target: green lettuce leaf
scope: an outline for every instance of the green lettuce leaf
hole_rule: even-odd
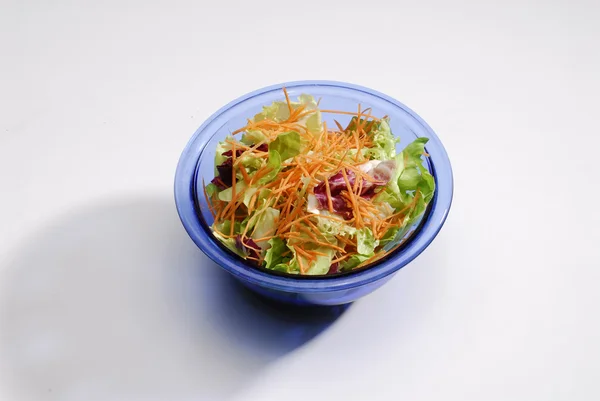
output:
[[[233,187],[229,187],[219,192],[218,196],[221,201],[229,202],[232,200],[233,192]],[[235,186],[236,190],[236,194],[240,194],[246,189],[246,185],[244,181],[237,181]]]
[[[386,187],[374,197],[374,202],[388,202],[396,212],[404,210],[405,216],[402,228],[389,230],[381,240],[380,244],[385,250],[389,250],[399,243],[420,219],[433,196],[435,188],[435,182],[433,177],[425,166],[422,158],[428,138],[417,138],[395,157],[396,169],[392,178]]]
[[[391,187],[393,185],[391,181],[390,184],[375,196],[374,201],[379,202],[386,202],[389,204],[397,211],[403,208],[405,203],[399,191],[395,192]]]
[[[299,272],[299,268],[296,264],[292,265],[289,261],[287,262],[279,263],[275,265],[271,268],[272,270],[290,274],[298,274]]]
[[[306,126],[309,132],[316,134],[320,133],[322,130],[323,125],[322,124],[321,115],[320,111],[318,111],[312,114],[311,114],[306,118],[305,123]]]
[[[422,180],[418,185],[417,188],[423,195],[425,203],[429,203],[433,197],[435,190],[435,180],[428,170],[422,165],[420,165],[421,176]]]
[[[258,209],[261,210],[265,208],[270,206],[270,204],[268,204],[270,198],[269,198],[272,191],[269,189],[265,188],[261,188],[259,191],[258,200],[257,199],[258,205]]]
[[[272,190],[264,188],[259,189],[255,187],[247,187],[244,193],[244,197],[243,202],[246,207],[249,207],[250,202],[255,193],[259,192],[257,196],[257,200],[255,204],[255,209],[260,210],[270,205],[266,204],[270,194]]]
[[[290,115],[288,106],[286,102],[282,101],[274,101],[271,105],[267,106],[263,106],[263,110],[259,113],[254,116],[253,120],[256,122],[264,120],[269,120],[273,121],[278,122],[284,121],[288,119]]]
[[[337,220],[333,220],[321,217],[319,215],[315,215],[317,222],[317,226],[322,233],[332,235],[340,235],[349,237],[353,237],[357,232],[356,228],[352,226]],[[324,211],[321,211],[322,214],[330,214]]]
[[[420,192],[416,200],[415,199],[416,194],[410,194],[411,200],[414,204],[411,210],[410,216],[411,220],[409,223],[410,225],[417,221],[424,212],[427,206],[427,204],[422,194]]]
[[[323,128],[320,110],[315,112],[311,114],[304,119],[304,122],[309,132],[316,134],[320,133]],[[314,98],[314,97],[310,95],[303,94],[298,97],[300,104],[304,105],[306,111],[311,110],[317,109],[317,103]]]
[[[370,120],[368,121],[365,119],[361,118],[360,121],[361,125],[366,133],[369,134],[376,131],[379,127],[380,122],[375,122]],[[347,132],[351,132],[356,130],[357,126],[357,122],[358,120],[356,116],[355,116],[351,118],[351,119],[345,130]]]
[[[423,165],[422,156],[425,150],[425,145],[429,139],[426,138],[417,138],[402,151],[397,160],[397,165],[401,166],[397,180],[398,188],[402,191],[412,191],[416,190],[424,179],[429,182],[429,177],[424,177],[423,174],[430,176],[427,170]]]
[[[280,122],[287,120],[290,115],[287,102],[281,101],[276,101],[268,106],[263,106],[262,112],[255,115],[254,117],[254,121],[269,120]],[[309,132],[316,134],[322,131],[321,111],[317,111],[301,119],[300,122],[304,122]],[[301,106],[305,106],[305,111],[317,109],[317,103],[312,95],[303,94],[298,97],[298,102],[291,102],[292,109],[295,109]]]
[[[255,193],[258,192],[258,188],[254,187],[250,187],[246,189],[244,193],[243,204],[247,207],[249,207],[250,202]]]
[[[370,228],[366,227],[356,231],[357,241],[357,252],[362,255],[373,255],[375,248],[379,245],[379,241],[375,239],[375,238]]]
[[[218,230],[223,233],[228,234],[230,233],[231,225],[231,220],[224,220],[224,221],[217,225]],[[234,229],[233,233],[236,234],[240,234],[242,231],[242,226],[240,222],[236,221],[234,224]]]
[[[259,130],[250,130],[245,132],[242,136],[241,142],[248,146],[250,146],[263,142],[267,140],[266,136]]]
[[[353,148],[347,152],[347,155],[345,159],[346,161],[350,161],[354,160],[357,153],[358,153],[357,149]],[[370,152],[371,149],[365,147],[360,150],[360,154],[365,157],[368,158],[372,159],[376,159]],[[337,155],[337,158],[341,159],[341,155]]]
[[[426,170],[423,166],[422,154],[423,154],[428,138],[420,137],[411,143],[400,153],[395,157],[396,165],[393,176],[387,186],[393,193],[400,195],[407,190],[415,190],[421,180],[420,167]]]
[[[282,157],[281,159],[280,153],[273,149],[269,149],[269,155],[267,165],[267,167],[271,170],[257,181],[259,185],[263,185],[268,183],[274,180],[281,169]]]
[[[227,142],[226,141],[222,141],[217,144],[215,152],[215,161],[214,172],[215,176],[218,176],[218,171],[216,167],[226,161],[227,157],[226,157],[221,154],[231,149],[231,145]],[[232,139],[232,137],[228,137],[228,139]]]
[[[300,260],[303,266],[307,269],[305,274],[310,275],[318,275],[327,274],[331,265],[331,262],[335,254],[335,250],[333,248],[299,240],[292,239],[288,239],[287,246],[292,251],[293,257],[289,263],[290,267],[289,271],[294,273],[296,272],[300,273]],[[325,255],[318,255],[312,263],[305,257],[294,250],[294,245],[300,245],[301,248],[307,251],[316,251]],[[334,236],[320,233],[320,239],[325,242],[328,242],[334,245],[338,244],[337,240]],[[308,235],[303,233],[301,237],[306,238],[310,238]]]
[[[214,194],[219,192],[219,190],[217,186],[215,184],[209,183],[205,188],[207,194],[210,199]]]
[[[326,255],[327,256],[318,255],[313,263],[310,263],[310,261],[302,255],[296,253],[294,249],[290,248],[294,256],[290,263],[290,272],[300,272],[300,264],[299,259],[301,259],[303,267],[309,266],[308,270],[304,273],[307,275],[323,275],[328,273],[335,252],[332,248],[320,246],[322,247],[315,247],[310,250],[315,250]]]
[[[373,147],[367,150],[367,154],[371,159],[384,161],[393,159],[396,155],[396,144],[398,143],[399,139],[392,134],[388,121],[383,118],[371,133],[373,143]]]
[[[268,199],[271,192],[270,189],[261,188],[258,191],[257,200],[255,204],[255,212],[251,216],[247,216],[241,223],[243,229],[247,228],[248,230],[252,230],[257,223],[258,220],[262,215],[270,206]],[[244,196],[243,203],[248,206],[252,196],[257,192],[257,190],[255,187],[251,187],[245,190],[251,193],[249,197]]]
[[[416,190],[421,181],[421,177],[420,170],[416,167],[406,167],[401,173],[397,180],[398,186],[401,191],[411,190]]]
[[[398,245],[405,237],[407,233],[411,230],[416,219],[410,217],[413,215],[408,214],[404,219],[402,227],[398,228],[393,228],[388,230],[380,242],[383,250],[388,251],[392,249]],[[418,220],[419,216],[416,216]]]
[[[270,269],[274,269],[277,264],[282,264],[284,258],[282,255],[287,249],[286,243],[279,237],[276,237],[269,240],[268,243],[270,246],[267,250],[265,256],[265,268]],[[287,273],[287,266],[286,271]]]
[[[213,235],[230,250],[239,256],[243,258],[247,257],[246,256],[241,250],[237,248],[235,241],[235,239],[231,238],[225,238],[223,237],[215,231],[213,231]]]
[[[318,251],[326,254],[327,256],[317,255],[315,262],[312,263],[306,274],[311,275],[323,275],[328,273],[331,266],[331,262],[333,258],[335,251],[331,248],[325,247],[316,248]]]
[[[263,238],[269,236],[274,235],[277,228],[277,224],[279,220],[280,211],[271,207],[267,207],[262,210],[256,212],[257,218],[256,217],[255,228],[251,238],[255,239]],[[268,242],[265,240],[256,242],[263,250],[267,247]]]
[[[257,157],[250,152],[247,152],[240,156],[240,161],[241,165],[247,168],[247,171],[250,176],[257,170],[263,166],[263,159]]]
[[[394,241],[395,240],[398,233],[401,229],[398,227],[393,227],[389,229],[388,229],[384,235],[380,240],[380,246],[384,247],[389,243]]]
[[[305,106],[305,110],[312,110],[317,108],[317,102],[312,95],[305,94],[301,94],[298,98],[298,100],[300,104]],[[294,106],[295,105],[292,101],[292,105]]]
[[[280,156],[282,161],[284,161],[295,156],[299,154],[301,150],[301,139],[299,134],[295,131],[292,131],[279,134],[276,139],[272,141],[269,145],[269,151],[277,151]]]
[[[406,161],[405,165],[408,167],[421,165],[422,161],[421,157],[425,151],[425,145],[429,139],[424,137],[419,137],[409,144],[401,153],[406,157]]]
[[[374,255],[364,255],[356,254],[346,259],[340,263],[340,269],[343,271],[347,271],[352,269],[356,267]]]

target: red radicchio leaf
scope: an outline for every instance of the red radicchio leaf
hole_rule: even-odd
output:
[[[262,152],[268,152],[269,148],[268,150],[268,146],[265,142],[264,144],[262,144],[255,149]]]
[[[232,186],[232,182],[233,166],[232,158],[227,158],[223,163],[217,166],[218,176],[222,182],[227,188]]]
[[[210,182],[218,186],[217,187],[221,190],[228,188],[232,186],[233,162],[232,158],[233,154],[233,150],[229,150],[222,153],[223,157],[224,156],[228,158],[221,164],[217,166],[218,176]],[[262,144],[256,148],[256,150],[266,152],[268,151],[268,144]],[[241,156],[245,152],[241,149],[236,149],[236,158]]]
[[[223,190],[229,187],[223,182],[219,176],[216,177],[212,179],[214,180],[211,180],[211,183],[215,185],[220,189],[218,190]]]
[[[375,191],[375,190],[379,186],[373,185],[365,191],[362,191],[361,193],[361,197],[367,199],[371,199],[377,194]]]
[[[347,220],[351,219],[353,215],[351,207],[345,199],[341,197],[339,194],[331,198],[333,210]],[[319,209],[327,209],[328,207],[327,195],[326,192],[318,190],[319,189],[315,188],[315,196],[319,203]]]
[[[396,168],[396,164],[395,160],[388,160],[378,164],[375,168],[368,172],[375,180],[383,182],[382,186],[383,185],[387,184],[391,179],[393,175]]]
[[[241,235],[237,235],[235,239],[236,243],[236,247],[244,253],[244,254],[253,258],[259,259],[260,256],[259,253],[261,249],[252,238],[245,237],[242,239]]]
[[[342,190],[347,189],[346,183],[344,179],[343,173],[341,171],[328,178],[329,186],[332,197],[339,195]],[[351,186],[353,186],[356,179],[355,172],[347,170],[346,175]],[[321,182],[315,189],[315,193],[318,190],[325,192],[325,183]]]
[[[233,153],[232,149],[222,153],[223,156],[228,157],[232,157]],[[244,152],[244,150],[240,149],[236,149],[236,157],[240,157]]]
[[[350,203],[345,199],[338,195],[338,196],[332,198],[332,204],[334,211],[340,215],[346,220],[350,220],[353,216],[353,209]]]
[[[336,263],[332,263],[329,270],[327,274],[330,275],[330,274],[334,274],[339,272],[339,262],[334,262]]]
[[[328,178],[332,204],[334,211],[347,220],[351,219],[353,215],[353,209],[345,199],[340,196],[341,190],[347,190],[347,184],[341,171]],[[363,179],[363,183],[360,196],[370,199],[375,195],[375,189],[379,187],[387,184],[387,181],[381,180],[373,182]],[[314,192],[316,199],[318,200],[320,209],[328,209],[328,204],[327,195],[325,182],[321,182],[315,187]],[[350,185],[354,186],[356,179],[356,174],[350,170],[346,170],[346,176]]]

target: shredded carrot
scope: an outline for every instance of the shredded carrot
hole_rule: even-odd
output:
[[[338,170],[341,166],[343,162],[344,164],[344,159],[345,159],[350,149],[351,148],[347,148],[343,155],[340,159],[338,164],[335,169],[336,170]]]
[[[293,211],[289,214],[289,216],[288,220],[291,221],[288,226],[292,226],[295,222],[299,222],[296,220],[296,216],[302,212],[302,207],[305,202],[305,198],[300,198],[299,202],[298,203],[295,207]]]
[[[314,215],[310,214],[302,217],[288,224],[278,231],[280,232],[284,232],[295,223],[298,223],[307,219],[314,217]],[[353,219],[349,220],[345,220],[331,216],[323,215],[318,216],[320,217],[337,221],[345,223],[348,223],[353,221]]]
[[[362,219],[360,218],[360,214],[354,194],[352,190],[352,188],[347,176],[346,171],[342,168],[342,173],[345,183],[347,187],[349,197],[357,220],[356,223],[357,228],[362,228]]]
[[[297,258],[299,263],[300,271],[301,274],[305,274],[307,270],[306,269],[302,261],[302,258],[298,257],[300,258]],[[298,249],[296,248],[295,248],[296,250]]]
[[[271,239],[277,237],[274,235],[269,235],[271,236],[260,237],[262,238],[253,239],[254,242],[259,243],[257,242],[267,241]]]
[[[337,263],[350,257],[353,255],[349,253],[342,256],[340,257],[332,260],[332,263]]]
[[[291,183],[272,191],[272,194],[279,194],[285,191],[290,188],[294,187],[298,184],[294,183]]]
[[[250,185],[257,181],[265,175],[271,171],[271,168],[267,166],[265,166],[258,170],[254,175],[251,180]]]
[[[222,232],[215,226],[214,228],[213,226],[213,230],[223,237],[226,238],[232,238],[236,237],[236,235],[232,235],[226,234]]]
[[[284,87],[283,86],[283,91],[285,96],[286,102],[289,110],[290,116],[292,113],[292,108],[288,93],[286,88]]]
[[[242,165],[239,169],[241,172],[243,176],[244,183],[247,185],[249,185],[251,179],[250,178],[247,172],[245,167],[243,166]]]
[[[357,244],[344,236],[340,235],[338,235],[337,237],[336,235],[336,239],[341,242],[345,243],[347,245],[355,245]]]
[[[316,232],[320,232],[319,228],[309,219],[308,219],[304,221],[306,224]]]
[[[351,112],[335,110],[325,110],[321,109],[320,112],[323,113],[340,114],[356,116],[356,114],[355,112]],[[371,117],[372,119],[376,121],[380,121],[380,119],[376,117],[372,116]]]
[[[319,240],[313,232],[304,226],[302,225],[298,225],[299,230],[305,233],[312,239],[316,242],[320,241]]]
[[[312,176],[306,169],[302,164],[298,164],[298,166],[302,171],[305,175],[307,177],[312,177]]]
[[[359,268],[367,265],[377,260],[385,255],[385,253],[384,251],[380,251],[371,257],[367,259],[358,265],[357,268]]]
[[[251,213],[254,209],[255,204],[258,196],[258,192],[254,193],[256,194],[253,194],[249,202],[248,207],[248,213]]]
[[[334,211],[332,202],[332,198],[331,194],[330,187],[328,179],[324,180],[325,183],[326,193],[328,204],[328,208],[331,213],[335,212]]]
[[[294,246],[294,248],[296,251],[298,253],[304,256],[309,259],[313,259],[314,258],[313,255],[312,255],[305,250],[304,250],[301,248]]]
[[[353,193],[357,195],[360,195],[362,188],[362,184],[363,180],[358,178],[355,180],[353,188]],[[359,188],[360,185],[360,190]]]
[[[333,244],[320,241],[312,241],[316,244],[325,247],[334,249],[343,253],[344,249],[338,246]]]
[[[420,192],[417,192],[417,193],[411,202],[411,203],[406,206],[402,209],[396,213],[384,219],[387,220],[392,219],[396,217],[401,215],[408,210],[410,210],[416,203],[416,202],[418,199]]]
[[[316,113],[317,110],[315,109],[311,110],[308,110],[298,114],[296,117],[297,119],[301,119],[309,115]]]

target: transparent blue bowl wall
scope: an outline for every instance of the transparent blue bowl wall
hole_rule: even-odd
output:
[[[300,304],[337,304],[350,302],[377,288],[390,278],[392,274],[419,254],[433,239],[441,227],[449,209],[452,197],[452,174],[448,158],[439,140],[427,125],[416,115],[397,101],[371,90],[349,84],[325,82],[301,82],[285,84],[292,100],[302,93],[307,93],[321,99],[320,108],[340,110],[355,111],[359,102],[363,109],[370,107],[374,116],[388,115],[393,133],[400,138],[399,151],[418,136],[431,138],[427,146],[430,168],[436,179],[437,189],[427,221],[413,237],[407,247],[371,268],[346,276],[323,279],[303,279],[280,277],[258,270],[224,249],[210,233],[208,227],[213,221],[203,196],[196,197],[194,187],[198,188],[202,195],[202,179],[208,182],[214,177],[214,160],[216,145],[233,131],[245,125],[246,119],[261,111],[262,107],[276,100],[284,100],[281,85],[262,89],[242,97],[226,106],[213,115],[196,133],[184,151],[177,170],[175,186],[176,202],[181,219],[191,237],[208,256],[250,288],[269,297]],[[345,126],[352,116],[323,113],[323,118],[330,127],[335,127],[334,118]],[[194,205],[198,201],[199,209]]]

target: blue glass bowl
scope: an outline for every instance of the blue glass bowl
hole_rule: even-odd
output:
[[[385,283],[401,268],[418,256],[433,240],[441,228],[450,209],[453,192],[453,182],[451,166],[447,155],[439,139],[428,125],[412,111],[398,101],[376,91],[348,83],[325,81],[298,81],[263,88],[238,98],[213,114],[195,133],[181,155],[175,178],[175,201],[182,223],[192,239],[207,256],[249,288],[269,298],[301,305],[335,305],[349,303],[373,291]],[[202,180],[209,182],[214,176],[214,157],[217,144],[233,131],[245,125],[247,119],[261,111],[262,106],[271,104],[274,100],[284,100],[283,85],[292,99],[303,93],[310,94],[320,100],[320,108],[353,111],[361,104],[362,108],[371,107],[375,116],[389,115],[392,133],[400,139],[398,151],[417,137],[430,138],[425,150],[430,155],[427,161],[428,167],[435,178],[436,190],[432,201],[423,218],[400,248],[381,260],[366,268],[348,274],[315,277],[280,275],[253,266],[224,248],[211,233],[212,218],[203,195]],[[351,117],[323,113],[323,118],[331,128],[335,117],[343,126]]]

